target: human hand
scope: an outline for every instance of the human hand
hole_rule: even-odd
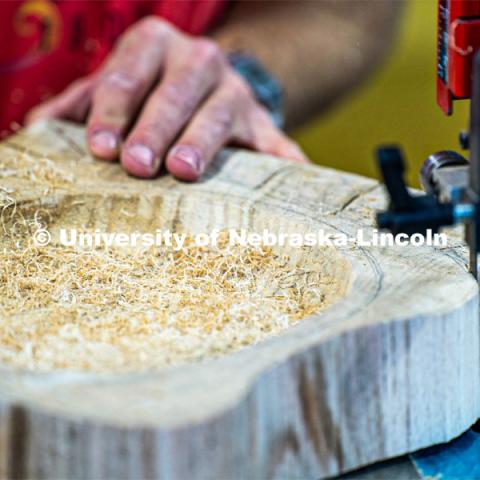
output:
[[[234,143],[262,152],[304,163],[308,161],[298,146],[275,126],[267,110],[256,101],[248,85],[229,65],[217,44],[210,39],[188,36],[158,17],[147,17],[134,25],[124,33],[102,67],[92,75],[76,81],[62,93],[32,110],[27,119],[27,123],[46,118],[63,118],[81,122],[86,121],[88,146],[93,155],[103,160],[119,160],[127,172],[139,177],[154,177],[164,161],[167,170],[181,180],[194,181],[202,174],[217,152],[226,144]]]

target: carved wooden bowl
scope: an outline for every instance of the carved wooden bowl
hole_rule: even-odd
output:
[[[153,371],[100,373],[60,369],[52,371],[24,370],[3,365],[0,378],[0,478],[234,478],[321,478],[451,439],[469,427],[479,415],[479,350],[478,292],[476,283],[467,272],[465,246],[452,235],[448,247],[361,247],[352,244],[323,249],[277,248],[288,253],[293,268],[318,268],[330,281],[322,310],[279,334],[234,353]],[[383,189],[373,180],[320,167],[295,165],[272,157],[240,151],[224,151],[202,182],[184,185],[168,177],[142,182],[125,176],[119,166],[93,161],[85,152],[82,128],[62,123],[39,124],[7,140],[0,148],[0,188],[14,194],[18,208],[41,207],[50,211],[49,229],[54,233],[63,226],[147,230],[156,225],[176,231],[196,232],[230,228],[279,232],[331,232],[354,236],[359,228],[372,233],[375,209],[384,207]],[[55,185],[41,177],[1,175],[2,158],[27,153],[40,161],[46,158],[74,181]],[[133,214],[128,221],[117,213],[122,208]]]

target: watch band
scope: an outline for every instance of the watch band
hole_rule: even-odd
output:
[[[284,125],[284,92],[279,82],[273,75],[269,73],[261,63],[251,55],[240,52],[233,52],[227,55],[227,59],[234,70],[248,83],[254,94],[258,102],[267,108],[271,114],[275,124],[282,129]]]

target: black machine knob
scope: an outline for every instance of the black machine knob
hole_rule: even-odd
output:
[[[428,229],[436,233],[441,226],[453,225],[454,221],[453,205],[449,203],[441,203],[432,195],[426,195],[414,196],[410,194],[404,180],[404,173],[405,167],[402,154],[399,148],[394,146],[378,148],[377,153],[378,161],[383,179],[390,198],[390,202],[388,210],[377,215],[378,227],[390,230],[393,234],[404,233],[410,235],[417,233],[425,235]]]

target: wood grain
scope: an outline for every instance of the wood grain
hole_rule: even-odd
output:
[[[416,247],[371,248],[339,247],[338,254],[347,259],[351,270],[350,287],[343,298],[327,310],[305,320],[278,337],[217,360],[166,369],[156,373],[104,375],[61,371],[44,374],[0,368],[0,478],[101,478],[222,479],[319,478],[333,475],[453,438],[463,432],[478,418],[480,410],[478,288],[466,270],[466,249],[454,234],[448,248]],[[196,230],[243,226],[253,231],[267,227],[273,231],[311,231],[344,232],[352,236],[359,227],[372,230],[374,209],[384,205],[382,189],[372,180],[319,167],[295,165],[272,157],[240,151],[224,151],[201,183],[188,185],[168,177],[142,182],[128,177],[118,166],[94,161],[86,154],[82,128],[58,122],[36,125],[0,145],[0,157],[25,152],[39,159],[47,157],[76,179],[73,184],[58,187],[40,201],[66,206],[71,198],[91,198],[93,225],[117,225],[108,198],[115,195],[138,214],[138,229],[159,217],[166,226]],[[20,202],[39,202],[43,182],[0,177],[0,186],[14,186],[20,194]]]

